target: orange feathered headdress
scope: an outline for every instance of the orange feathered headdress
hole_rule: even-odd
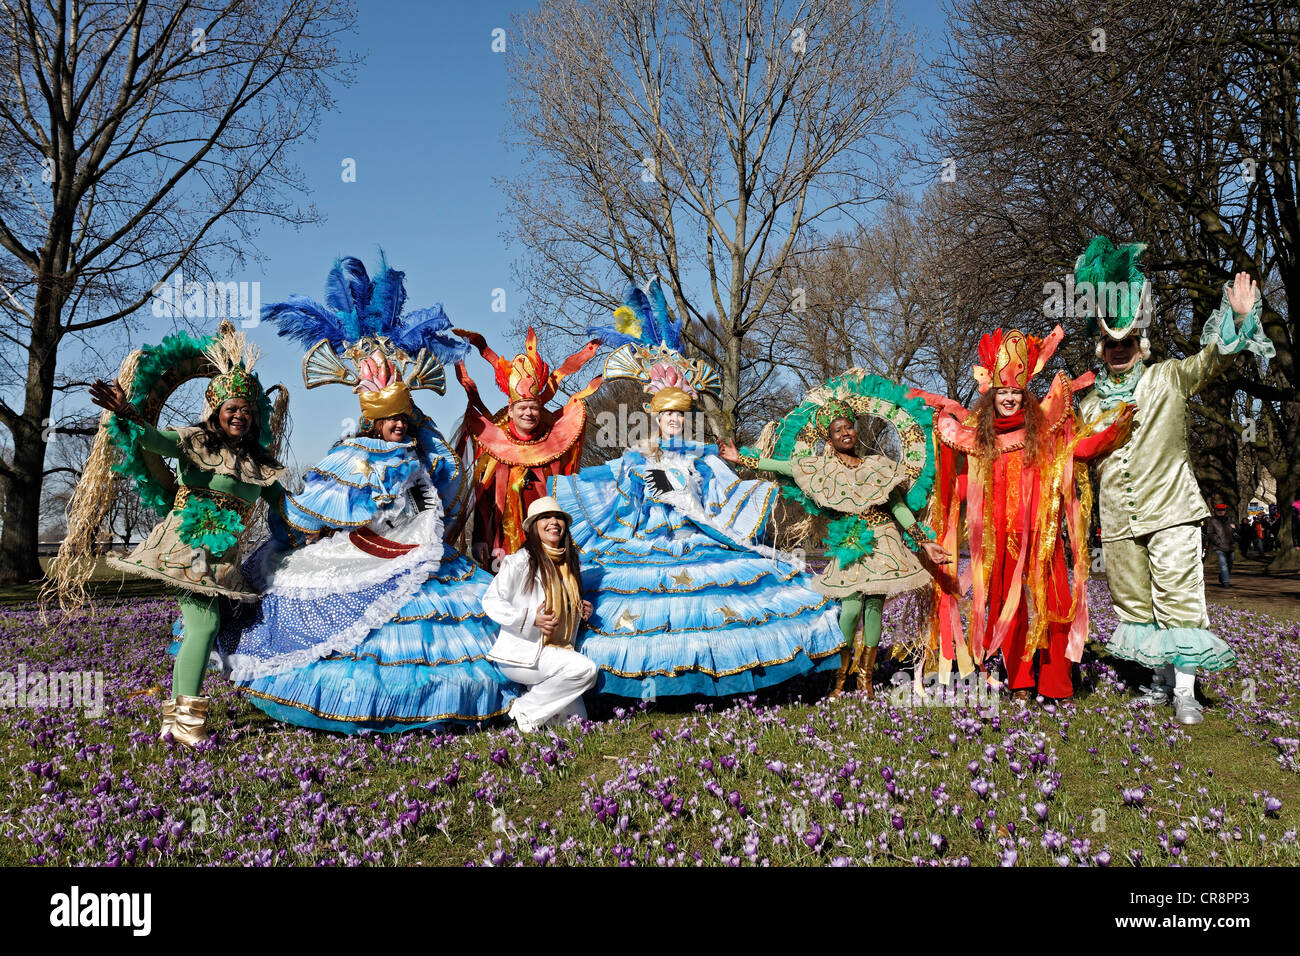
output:
[[[1006,331],[999,329],[983,336],[978,351],[980,364],[973,366],[973,375],[978,383],[980,393],[985,393],[991,388],[1009,388],[1026,389],[1030,380],[1044,368],[1063,338],[1064,330],[1059,324],[1046,339],[1030,336],[1017,329]]]
[[[509,362],[497,355],[492,361],[497,384],[508,396],[511,403],[528,399],[534,399],[544,404],[555,395],[555,386],[550,380],[550,368],[537,352],[537,336],[531,326],[527,332],[524,352],[517,355]]]

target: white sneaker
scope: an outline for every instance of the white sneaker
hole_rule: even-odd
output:
[[[1203,722],[1202,705],[1193,696],[1175,695],[1174,700],[1175,717],[1180,724],[1187,725],[1195,725]]]

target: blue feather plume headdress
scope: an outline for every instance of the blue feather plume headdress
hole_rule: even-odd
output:
[[[307,296],[291,295],[286,301],[263,306],[261,318],[276,323],[278,334],[307,347],[302,376],[308,389],[327,384],[347,384],[360,394],[364,417],[371,419],[410,412],[410,389],[426,388],[445,393],[445,365],[464,359],[470,346],[451,332],[451,323],[440,304],[403,314],[406,296],[403,272],[389,267],[381,251],[380,270],[372,281],[362,261],[351,256],[337,260],[327,278],[324,306]],[[341,359],[352,362],[350,370]]]
[[[716,371],[699,359],[687,359],[681,352],[682,322],[669,314],[659,278],[655,277],[641,285],[630,283],[623,304],[613,312],[614,324],[587,328],[587,333],[615,349],[607,358],[604,370],[605,379],[633,379],[643,383],[644,390],[652,394],[665,387],[677,387],[695,399],[702,392],[721,398],[721,383]]]

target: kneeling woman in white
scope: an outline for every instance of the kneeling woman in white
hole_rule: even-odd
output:
[[[580,624],[593,612],[591,603],[582,599],[578,554],[569,534],[570,515],[562,511],[553,497],[543,497],[533,502],[523,523],[525,535],[522,549],[501,559],[500,569],[481,600],[484,612],[501,626],[500,635],[487,655],[507,678],[531,689],[513,702],[509,712],[523,732],[533,731],[555,717],[587,716],[580,696],[594,685],[598,673],[595,664],[572,648]]]

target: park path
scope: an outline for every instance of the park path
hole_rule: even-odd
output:
[[[1266,563],[1256,559],[1238,559],[1231,575],[1231,587],[1226,588],[1219,586],[1217,561],[1211,560],[1205,563],[1206,594],[1208,602],[1236,609],[1265,612],[1282,619],[1292,621],[1300,620],[1300,573],[1265,574]]]

